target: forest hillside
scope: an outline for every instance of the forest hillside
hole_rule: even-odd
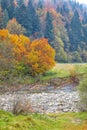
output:
[[[86,62],[87,60],[87,7],[73,0],[0,0],[0,29],[6,28],[7,29],[13,34],[23,34],[30,37],[31,41],[32,40],[40,38],[47,38],[51,46],[55,49],[56,53],[56,61],[61,62],[65,62],[63,63],[70,62]]]

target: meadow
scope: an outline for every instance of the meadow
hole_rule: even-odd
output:
[[[67,113],[57,114],[41,115],[37,114],[21,115],[14,115],[10,113],[2,111],[0,111],[0,130],[87,130],[87,112],[79,113]]]

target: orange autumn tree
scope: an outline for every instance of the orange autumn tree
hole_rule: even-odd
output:
[[[20,36],[13,34],[15,35],[10,35],[10,41],[14,46],[14,48],[15,58],[20,62],[24,60],[25,62],[25,56],[28,52],[29,53],[30,42],[29,38],[23,35],[18,35]]]
[[[7,39],[9,35],[9,31],[5,29],[1,29],[3,30],[0,29],[0,39],[2,41],[7,40]]]
[[[15,56],[15,61],[18,63],[22,63],[29,68],[30,72],[27,73],[31,73],[31,75],[43,74],[44,73],[50,69],[55,65],[55,59],[54,61],[55,56],[55,52],[53,48],[49,45],[48,40],[44,38],[38,39],[31,42],[29,38],[21,34],[22,35],[10,34],[8,30],[0,30],[0,40],[10,43],[13,46],[12,50]]]
[[[55,53],[54,49],[50,46],[47,39],[43,38],[40,39],[32,41],[32,43],[30,45],[30,51],[28,55],[26,55],[27,64],[29,64],[29,65],[32,69],[32,74],[34,75],[38,74],[42,74],[51,69],[55,64],[54,57],[55,59]]]

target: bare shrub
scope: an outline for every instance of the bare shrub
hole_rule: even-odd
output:
[[[13,113],[17,115],[19,114],[23,114],[34,113],[34,111],[31,104],[29,100],[25,99],[21,100],[23,99],[18,99],[14,104],[13,109]]]
[[[77,70],[78,68],[76,66],[72,66],[69,68],[70,78],[71,82],[76,83],[78,83],[79,82]]]
[[[87,111],[87,74],[85,78],[85,79],[81,81],[78,87],[80,99],[79,103],[79,107],[80,111]]]

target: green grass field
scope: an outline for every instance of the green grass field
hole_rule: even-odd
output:
[[[56,77],[66,77],[70,75],[70,70],[75,69],[75,71],[79,73],[80,74],[84,73],[82,74],[84,74],[86,69],[87,69],[87,64],[56,64],[56,65],[52,70],[48,71],[48,73],[51,72],[51,73],[55,73],[56,75]]]
[[[34,114],[28,115],[20,115],[16,116],[10,113],[2,111],[0,111],[0,130],[87,130],[87,114],[86,112],[80,113],[71,113],[57,114],[51,115],[53,114],[45,115]]]

